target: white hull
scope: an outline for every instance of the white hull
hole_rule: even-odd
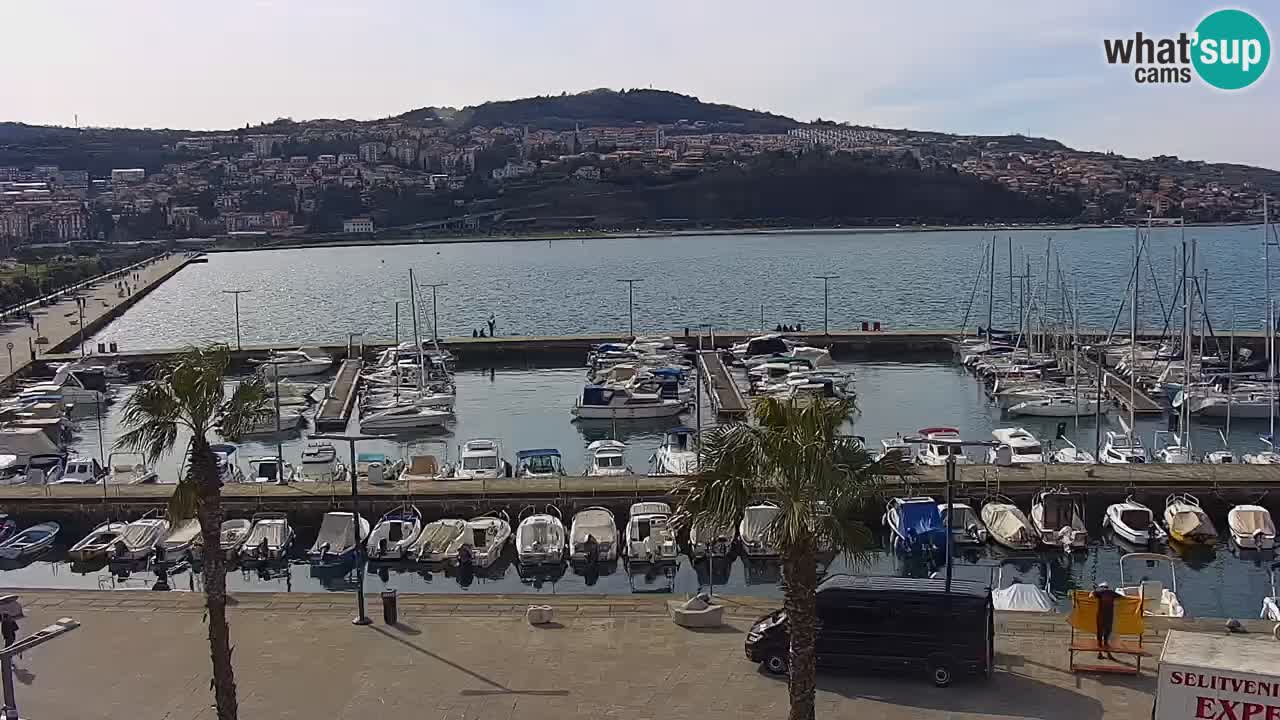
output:
[[[669,417],[678,415],[685,407],[684,403],[677,401],[665,401],[660,403],[642,405],[617,407],[576,405],[572,412],[578,417],[584,419],[635,419]]]
[[[1095,401],[1082,401],[1078,404],[1073,402],[1064,404],[1060,403],[1044,403],[1036,401],[1030,401],[1013,405],[1007,409],[1008,414],[1045,417],[1069,417],[1095,415],[1099,408],[1099,403]]]
[[[311,376],[323,373],[330,369],[332,362],[328,361],[311,360],[306,362],[271,364],[262,365],[264,376],[268,378],[274,377],[278,368],[279,378]]]
[[[450,417],[449,413],[423,408],[420,412],[389,414],[376,413],[360,419],[360,426],[362,430],[369,431],[412,429],[440,427],[444,426]]]

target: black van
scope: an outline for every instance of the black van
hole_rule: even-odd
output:
[[[994,619],[990,590],[984,583],[954,580],[948,593],[944,579],[930,579],[833,575],[825,579],[817,589],[818,631],[816,649],[818,666],[847,669],[885,669],[916,668],[928,671],[936,686],[947,687],[957,673],[991,675],[994,654]],[[767,671],[780,675],[787,671],[789,643],[785,610],[778,610],[756,622],[748,633],[745,649],[749,661],[762,663]]]

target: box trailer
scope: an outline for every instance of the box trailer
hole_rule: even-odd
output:
[[[1169,630],[1159,659],[1159,677],[1153,719],[1161,720],[1280,720],[1280,644],[1268,636],[1219,635]]]

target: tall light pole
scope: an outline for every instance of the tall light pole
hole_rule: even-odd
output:
[[[242,350],[241,339],[239,304],[239,295],[252,292],[252,290],[244,289],[236,289],[234,290],[223,290],[223,294],[231,294],[234,296],[235,318],[235,323],[237,347],[237,351]]]
[[[449,283],[432,283],[421,285],[424,287],[430,287],[432,292],[432,323],[433,343],[437,345],[439,341],[438,326],[437,299],[437,288],[447,286]],[[415,337],[415,343],[421,340]]]
[[[625,282],[628,286],[628,298],[629,326],[630,336],[633,341],[636,337],[634,327],[634,316],[633,293],[634,284],[638,282],[643,282],[643,279],[633,278],[618,279],[618,282]]]
[[[822,280],[824,287],[824,336],[829,336],[828,318],[829,298],[829,280],[838,278],[838,275],[817,275],[813,278]]]
[[[349,444],[350,458],[349,473],[351,480],[351,493],[357,569],[357,615],[351,622],[356,625],[368,625],[372,623],[366,613],[364,591],[365,560],[367,553],[365,546],[367,539],[361,537],[359,520],[360,514],[355,445],[357,441],[384,439],[388,436],[358,434],[313,434],[310,438],[345,442]]]

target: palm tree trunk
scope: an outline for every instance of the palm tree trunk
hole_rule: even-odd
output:
[[[784,603],[790,640],[789,681],[790,720],[815,720],[816,653],[816,602],[817,564],[811,540],[807,538],[795,538],[784,556],[785,590]]]
[[[220,491],[222,485],[215,458],[206,439],[198,437],[192,443],[187,481],[194,481],[197,495],[196,513],[201,525],[201,534],[204,547],[203,580],[208,618],[208,634],[213,671],[212,683],[218,720],[238,720],[238,707],[230,641],[230,630],[226,614],[227,599],[225,558],[220,549],[220,530],[223,519]]]

